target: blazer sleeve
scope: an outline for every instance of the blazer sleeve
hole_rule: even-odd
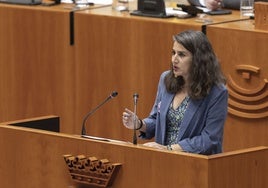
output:
[[[141,133],[139,136],[140,138],[145,139],[150,139],[154,137],[155,137],[156,128],[158,120],[159,110],[161,104],[162,96],[165,91],[164,79],[166,75],[167,75],[169,71],[166,71],[161,74],[158,85],[157,93],[154,104],[148,117],[142,120],[145,122],[146,126],[146,132],[139,132]]]

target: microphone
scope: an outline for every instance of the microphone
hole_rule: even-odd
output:
[[[136,133],[137,125],[137,118],[136,120],[137,116],[136,117],[137,111],[136,113],[137,109],[137,103],[139,95],[136,93],[135,92],[133,96],[134,104],[134,127],[133,132],[134,130],[133,135],[133,144],[135,144],[136,146],[137,142],[137,137]]]
[[[86,122],[89,116],[95,112],[97,110],[103,105],[111,99],[117,96],[118,94],[118,92],[114,91],[109,95],[111,96],[109,96],[101,103],[95,108],[88,113],[86,115],[83,120],[81,133],[82,137],[84,135],[86,135]]]

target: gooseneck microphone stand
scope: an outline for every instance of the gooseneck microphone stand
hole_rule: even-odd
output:
[[[133,95],[134,103],[134,116],[133,120],[134,122],[133,137],[133,144],[136,145],[137,145],[137,134],[136,136],[137,122],[138,122],[137,119],[137,114],[136,116],[137,112],[137,103],[139,95],[136,93]]]
[[[87,114],[86,115],[83,120],[81,134],[83,136],[87,135],[86,134],[86,122],[89,116],[95,112],[97,110],[103,105],[111,99],[117,96],[118,94],[118,92],[114,91],[113,91],[109,97],[108,97],[101,103],[95,108],[92,110]]]

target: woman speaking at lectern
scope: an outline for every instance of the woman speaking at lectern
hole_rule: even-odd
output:
[[[148,142],[143,145],[160,149],[165,149],[175,151],[181,151],[193,153],[198,153],[208,155],[222,152],[222,146],[224,125],[227,113],[227,106],[228,92],[225,86],[225,79],[222,73],[217,59],[210,43],[207,38],[202,32],[189,30],[180,33],[174,36],[174,42],[172,52],[171,65],[171,69],[162,73],[159,82],[155,102],[148,117],[142,120],[134,116],[133,112],[127,109],[123,113],[122,119],[124,126],[130,129],[135,129],[140,131],[140,138],[145,139],[150,139],[155,138],[155,142]],[[138,120],[134,127],[134,119]]]

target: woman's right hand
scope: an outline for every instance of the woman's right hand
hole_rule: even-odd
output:
[[[139,127],[139,123],[137,115],[136,118],[135,117],[134,119],[135,115],[133,112],[126,108],[124,112],[123,111],[122,120],[123,124],[126,128],[130,129],[134,129],[134,127],[136,128]],[[135,118],[136,120],[136,127],[134,125],[134,120]]]

